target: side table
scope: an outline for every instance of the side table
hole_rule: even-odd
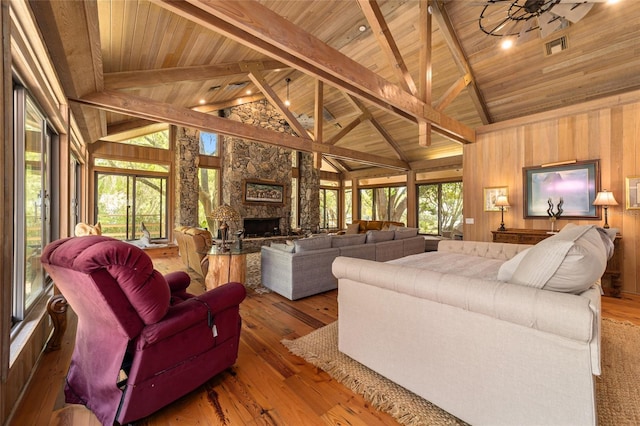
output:
[[[224,251],[220,250],[216,245],[208,252],[209,264],[207,274],[205,278],[205,287],[209,290],[229,282],[239,282],[244,284],[246,280],[246,255],[251,251],[242,249],[231,249]]]

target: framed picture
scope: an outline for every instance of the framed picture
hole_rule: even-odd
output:
[[[640,176],[631,176],[626,178],[626,191],[626,209],[633,210],[640,210]]]
[[[484,187],[484,211],[500,211],[500,208],[494,205],[498,196],[503,195],[508,196],[508,187]]]
[[[599,190],[600,179],[599,170],[599,160],[589,160],[560,165],[527,167],[523,168],[524,194],[524,218],[548,218],[554,216],[569,219],[600,219],[600,211],[593,203]]]
[[[284,205],[284,184],[279,184],[266,181],[250,180],[245,180],[243,183],[243,203],[248,204],[259,204],[280,205]]]

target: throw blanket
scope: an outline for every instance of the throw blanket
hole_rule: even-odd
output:
[[[489,280],[497,280],[498,271],[504,260],[491,259],[483,257],[452,253],[435,251],[412,255],[388,261],[387,263],[412,267],[429,270],[441,273],[447,273]]]

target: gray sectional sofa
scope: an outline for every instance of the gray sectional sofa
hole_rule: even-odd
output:
[[[264,286],[291,300],[298,299],[337,288],[337,281],[331,270],[334,259],[339,256],[372,260],[381,262],[395,259],[425,251],[425,241],[423,236],[417,235],[417,228],[402,228],[391,231],[369,231],[365,234],[355,234],[324,236],[317,236],[293,241],[288,244],[275,244],[261,247],[261,279]]]

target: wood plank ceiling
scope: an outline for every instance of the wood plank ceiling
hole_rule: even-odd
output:
[[[500,39],[482,33],[477,23],[486,1],[453,0],[430,2],[431,17],[426,13],[427,1],[387,0],[287,1],[135,0],[62,1],[46,2],[34,0],[30,3],[73,108],[87,140],[118,139],[117,132],[160,121],[233,134],[338,158],[343,170],[355,171],[376,166],[405,170],[461,164],[462,143],[474,143],[475,127],[640,88],[640,1],[624,0],[614,5],[597,3],[582,20],[543,38],[536,34],[507,51],[499,48]],[[264,98],[281,110],[298,136],[289,138],[247,128],[218,117],[218,110],[234,104]],[[545,54],[545,42],[566,36],[568,49],[550,56]],[[283,105],[288,93],[286,79],[291,79],[289,86],[290,108]]]

